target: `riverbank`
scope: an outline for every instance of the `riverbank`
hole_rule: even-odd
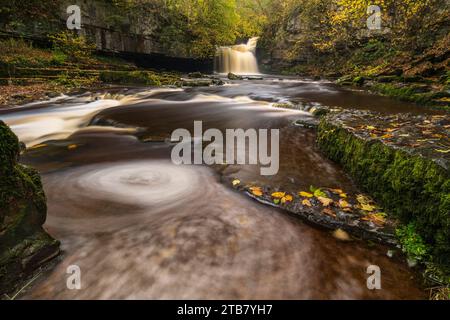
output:
[[[388,62],[376,60],[366,61],[366,65],[350,70],[345,62],[333,64],[322,64],[296,65],[288,68],[274,69],[283,74],[310,77],[316,79],[328,79],[341,86],[361,90],[366,90],[370,92],[408,102],[412,102],[420,106],[449,111],[450,107],[450,74],[448,70],[450,53],[447,49],[438,51],[439,48],[434,48],[419,56],[393,59]],[[446,43],[440,46],[448,45],[448,38]]]
[[[322,118],[318,131],[318,143],[322,151],[331,159],[342,165],[361,187],[372,195],[381,204],[391,217],[397,219],[400,223],[395,233],[403,250],[411,261],[422,262],[428,269],[425,273],[431,281],[448,289],[450,282],[450,201],[450,181],[449,164],[450,157],[449,120],[446,115],[426,116],[397,115],[385,116],[367,112],[343,112]],[[440,272],[430,272],[437,268]]]

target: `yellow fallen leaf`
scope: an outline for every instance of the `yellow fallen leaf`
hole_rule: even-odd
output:
[[[350,204],[346,201],[342,199],[340,199],[339,202],[339,206],[344,209],[345,208],[349,208],[350,206]]]
[[[393,135],[391,134],[386,134],[380,137],[383,139],[389,139],[393,137]]]
[[[322,205],[326,207],[331,205],[333,202],[333,200],[329,198],[323,197],[317,197],[317,198],[322,204]]]
[[[261,196],[263,195],[262,188],[260,187],[250,187],[249,190],[251,191],[253,195],[257,196]]]
[[[366,129],[369,130],[376,130],[376,127],[368,125],[367,127],[366,125]]]
[[[371,221],[375,223],[376,224],[381,225],[385,224],[385,218],[383,215],[375,214],[370,214],[360,219],[366,221]]]
[[[360,194],[358,195],[357,196],[357,201],[361,204],[367,204],[371,202],[371,199],[364,195]]]
[[[313,194],[308,192],[302,191],[298,193],[300,194],[299,195],[303,197],[310,198],[314,197],[313,196]]]
[[[275,192],[270,195],[274,198],[282,198],[287,194],[284,192]]]
[[[361,204],[360,206],[363,211],[366,211],[371,212],[375,210],[375,207],[371,205],[367,204]]]
[[[232,185],[235,186],[239,185],[241,182],[240,180],[236,179],[232,181]]]
[[[342,194],[343,192],[343,190],[341,189],[329,189],[330,191],[336,194]]]
[[[347,198],[347,194],[346,193],[342,193],[338,195],[342,198]]]
[[[67,147],[70,151],[71,150],[76,149],[78,146],[76,144],[72,144]]]
[[[445,150],[441,149],[435,149],[436,152],[442,153],[447,154],[445,153],[450,153],[450,149]]]
[[[312,205],[310,201],[311,200],[305,199],[302,201],[302,204],[305,206],[312,207]]]

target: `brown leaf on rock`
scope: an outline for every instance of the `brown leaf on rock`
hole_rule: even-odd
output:
[[[332,217],[336,217],[336,213],[331,209],[329,208],[325,208],[322,210],[322,214],[323,213],[327,215]]]

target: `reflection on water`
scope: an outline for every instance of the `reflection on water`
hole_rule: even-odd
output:
[[[265,80],[241,82],[221,87],[187,89],[123,90],[114,98],[98,100],[88,95],[66,99],[62,102],[28,106],[0,115],[28,145],[46,142],[43,147],[28,149],[22,160],[41,170],[48,199],[48,218],[46,227],[52,235],[61,240],[64,253],[63,261],[35,285],[25,298],[98,299],[121,298],[140,298],[295,299],[422,298],[423,294],[407,267],[386,257],[386,247],[369,247],[363,242],[339,242],[326,231],[316,229],[280,211],[255,202],[221,184],[218,173],[205,166],[175,166],[170,161],[171,144],[165,140],[175,128],[192,129],[194,120],[202,120],[205,128],[231,129],[240,128],[280,128],[280,172],[274,177],[261,177],[257,166],[229,166],[220,173],[253,183],[279,186],[286,190],[299,190],[310,185],[340,187],[347,191],[358,190],[340,168],[324,158],[316,148],[314,131],[293,126],[293,121],[300,119],[310,122],[311,116],[305,112],[272,108],[268,101],[312,94],[320,97],[353,95],[357,93],[340,92],[326,84],[302,82]],[[380,266],[382,271],[382,291],[369,291],[366,286],[366,267],[372,264]],[[66,288],[66,267],[73,264],[80,265],[82,273],[82,290],[71,291]],[[392,101],[394,108],[404,108]],[[69,144],[77,145],[75,149],[68,149]]]

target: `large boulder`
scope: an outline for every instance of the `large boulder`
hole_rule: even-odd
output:
[[[17,138],[7,125],[0,121],[0,296],[14,289],[16,285],[29,276],[35,269],[59,254],[59,242],[47,234],[42,227],[46,219],[46,200],[39,174],[36,170],[18,163],[20,148],[19,142]]]

